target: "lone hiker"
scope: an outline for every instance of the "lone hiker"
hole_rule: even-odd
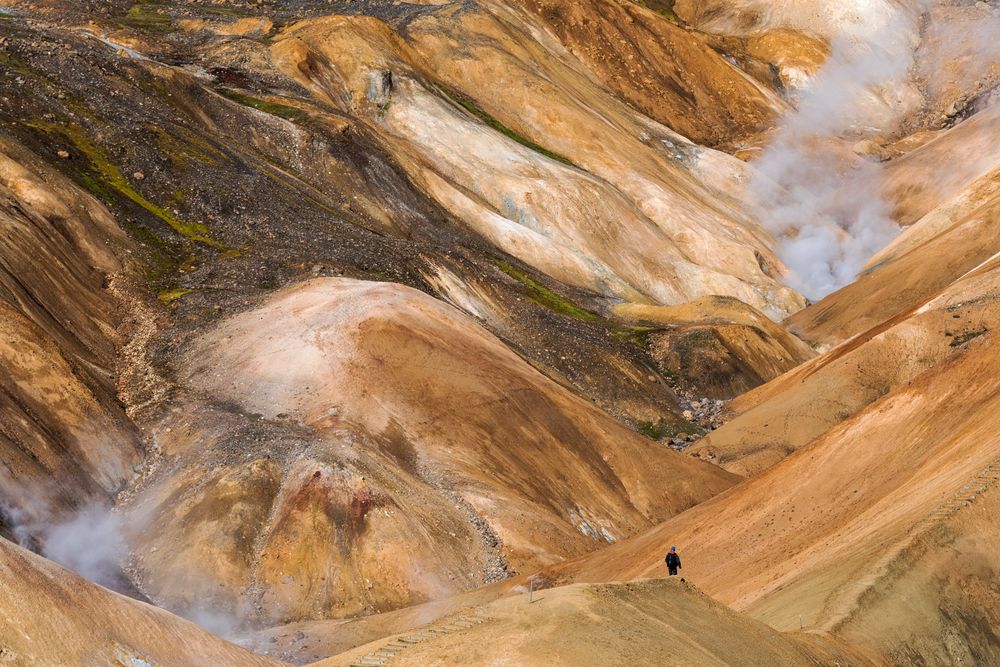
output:
[[[678,570],[682,568],[680,558],[676,550],[676,546],[672,546],[664,559],[668,569],[669,576],[675,576],[678,574]]]

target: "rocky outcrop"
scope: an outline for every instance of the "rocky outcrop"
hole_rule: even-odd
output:
[[[809,346],[751,307],[735,299],[713,296],[670,307],[659,307],[625,303],[614,308],[615,315],[644,328],[638,333],[647,339],[652,355],[671,383],[683,390],[687,398],[731,399],[773,379],[813,357],[814,353]]]

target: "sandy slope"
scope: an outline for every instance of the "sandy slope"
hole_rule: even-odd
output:
[[[702,456],[710,456],[726,468],[744,474],[755,473],[775,463],[787,454],[808,444],[893,392],[904,390],[921,375],[931,372],[941,363],[964,350],[964,341],[995,328],[998,316],[992,296],[995,289],[996,263],[994,259],[963,278],[913,311],[905,311],[882,325],[860,334],[766,385],[740,397],[732,405],[738,416],[690,450]]]
[[[302,22],[286,30],[272,51],[277,64],[328,105],[361,117],[385,138],[410,175],[439,202],[496,245],[563,282],[624,299],[676,303],[712,293],[734,296],[772,315],[795,311],[802,299],[764,273],[760,259],[777,268],[767,235],[745,213],[738,196],[747,177],[745,164],[721,153],[701,148],[628,107],[605,88],[548,33],[539,29],[533,16],[513,6],[492,2],[479,5],[447,5],[410,23],[402,34],[369,17],[332,17]],[[525,147],[483,123],[452,100],[457,94],[516,133],[573,162],[572,167]],[[391,72],[391,87],[386,85],[385,72]]]
[[[927,370],[890,389],[878,400],[820,435],[784,460],[724,494],[674,518],[644,536],[555,570],[577,580],[602,580],[648,576],[660,571],[664,545],[679,544],[685,553],[685,573],[709,594],[779,628],[794,628],[802,615],[808,627],[836,627],[843,619],[865,611],[866,591],[897,563],[913,538],[936,525],[938,507],[968,496],[985,469],[1000,457],[995,421],[1000,393],[995,372],[1000,356],[991,332],[952,340],[949,352]],[[886,335],[898,336],[896,349],[928,335],[920,320],[940,326],[957,314],[976,332],[997,327],[1000,267],[995,262],[963,279]],[[987,552],[972,552],[964,562],[961,548],[940,555],[948,563],[964,563],[964,576],[974,576],[976,558],[993,559]],[[924,582],[928,604],[915,614],[926,624],[936,594],[945,600],[953,591],[936,591]],[[967,643],[957,642],[959,648],[985,657],[980,635],[974,632]],[[837,392],[821,383],[814,392],[797,380],[798,390],[816,396]],[[851,378],[865,378],[865,369],[840,360]],[[953,632],[964,633],[965,622],[956,616],[949,622]],[[900,589],[885,604],[902,606],[905,589]],[[961,610],[975,603],[973,598],[949,602]],[[917,644],[909,648],[918,653],[939,648]],[[897,620],[903,628],[910,617],[903,615]],[[908,329],[919,337],[903,338]]]
[[[16,508],[26,521],[46,519],[85,498],[104,499],[127,481],[142,458],[137,436],[117,399],[114,381],[116,333],[121,317],[119,301],[105,289],[109,276],[123,269],[112,249],[120,251],[132,245],[105,208],[16,143],[0,137],[0,340],[0,480],[3,484],[0,508]]]
[[[0,539],[0,648],[0,663],[14,665],[81,667],[96,665],[169,665],[199,667],[205,665],[244,667],[276,667],[284,663],[257,655],[208,633],[193,624],[154,607],[113,593],[90,583],[80,577],[4,540]]]
[[[1000,567],[995,516],[1000,507],[1000,493],[996,491],[997,465],[962,494],[963,498],[976,497],[970,502],[959,502],[959,510],[937,516],[937,520],[922,526],[913,542],[879,572],[852,613],[840,621],[836,633],[851,643],[877,646],[896,664],[994,664],[999,660],[996,628],[1000,627],[997,611],[997,593],[993,585]]]
[[[903,227],[918,223],[925,229],[920,232],[908,231],[879,252],[868,265],[874,266],[914,249],[919,242],[926,240],[929,232],[940,230],[928,221],[937,219],[928,214],[960,198],[968,208],[970,191],[976,182],[995,171],[1000,163],[1000,105],[992,105],[950,129],[936,134],[933,139],[889,163],[886,168],[885,187],[887,197],[897,205],[893,216]]]
[[[488,666],[544,665],[554,667],[586,665],[624,666],[637,664],[670,666],[701,665],[810,665],[821,664],[863,665],[869,662],[832,642],[801,635],[781,634],[761,623],[744,618],[716,602],[693,587],[676,579],[605,585],[576,585],[539,591],[530,598],[527,591],[445,618],[430,626],[396,637],[389,637],[315,664],[325,667],[346,667],[362,660],[364,656],[395,652],[391,663],[402,667],[459,665]],[[414,640],[412,646],[397,641]]]
[[[167,461],[133,504],[139,560],[148,594],[182,609],[205,599],[199,592],[208,584],[216,605],[242,604],[249,615],[274,622],[382,611],[465,590],[508,572],[532,569],[630,536],[730,486],[736,478],[720,469],[676,453],[625,428],[537,372],[469,318],[422,293],[397,285],[340,279],[318,279],[281,291],[259,307],[224,321],[189,344],[177,368],[180,383],[192,391],[189,408],[171,413],[156,434]],[[239,415],[256,415],[259,424],[234,442]],[[211,411],[196,404],[228,407]]]

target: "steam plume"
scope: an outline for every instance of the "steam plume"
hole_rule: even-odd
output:
[[[69,515],[53,509],[59,505],[53,500],[54,494],[41,487],[26,488],[9,484],[6,489],[18,488],[16,504],[0,497],[0,518],[9,531],[8,535],[21,546],[40,554],[95,583],[128,595],[134,594],[121,569],[122,563],[129,553],[123,532],[122,518],[109,507],[99,503],[89,504]],[[0,473],[0,482],[10,482],[9,476]]]
[[[761,222],[779,241],[778,253],[790,270],[788,283],[811,299],[818,299],[852,281],[869,258],[893,239],[899,231],[890,216],[891,207],[883,197],[881,164],[857,155],[847,146],[864,137],[895,130],[899,121],[913,109],[915,90],[907,80],[917,78],[932,98],[950,86],[960,91],[983,86],[1000,61],[1000,9],[979,5],[962,9],[963,14],[931,11],[931,0],[918,0],[864,37],[834,41],[829,59],[800,101],[798,110],[784,119],[776,137],[756,165],[758,171],[751,186],[751,196],[759,207]],[[923,15],[925,24],[921,40],[917,24]]]
[[[93,505],[85,508],[67,521],[48,527],[45,533],[43,555],[99,585],[118,590],[121,584],[121,564],[128,552],[119,515],[102,506]]]
[[[117,511],[103,504],[89,504],[69,516],[52,510],[56,505],[45,491],[38,488],[30,490],[22,489],[16,505],[0,498],[0,518],[12,537],[21,546],[44,556],[94,583],[141,600],[148,601],[134,586],[124,573],[123,566],[130,552],[126,536],[127,530],[136,530],[138,526],[148,526],[147,518]],[[239,631],[247,624],[243,609],[228,610],[211,606],[208,602],[170,610],[221,637],[237,640]],[[0,472],[0,480],[10,479]]]
[[[832,46],[830,58],[800,102],[798,110],[785,119],[774,140],[755,166],[758,172],[751,186],[751,195],[761,209],[762,223],[779,241],[778,253],[790,270],[789,285],[815,300],[852,281],[869,257],[894,238],[897,231],[881,194],[879,165],[845,150],[839,139],[895,115],[894,109],[876,94],[901,79],[913,63],[912,31],[890,23],[865,41],[837,40]]]

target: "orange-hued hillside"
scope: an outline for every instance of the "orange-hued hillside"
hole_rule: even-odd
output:
[[[1000,372],[1000,9],[962,0],[784,0],[405,0],[0,0],[0,591],[0,664],[32,666],[319,665],[324,667],[662,665],[1000,665],[1000,530]],[[681,553],[679,577],[669,577],[663,557],[672,545]]]

